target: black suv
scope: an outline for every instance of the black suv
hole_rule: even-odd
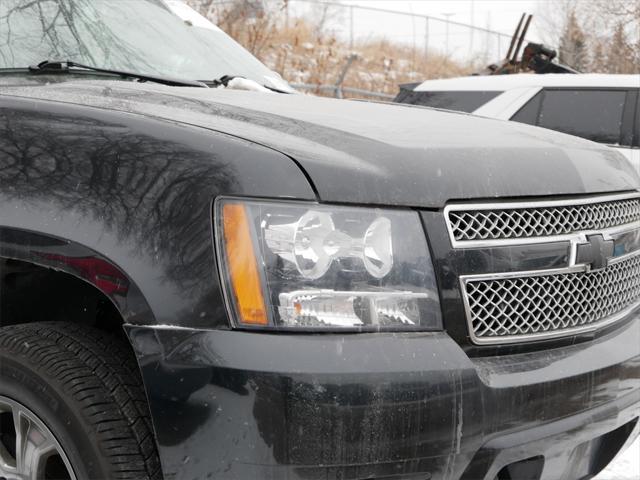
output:
[[[183,4],[156,0],[1,0],[0,15],[0,479],[96,479],[583,479],[597,473],[638,434],[640,409],[640,181],[623,157],[614,151],[583,140],[527,126],[414,107],[324,99],[292,93],[286,83]]]

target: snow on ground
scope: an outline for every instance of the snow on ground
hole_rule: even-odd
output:
[[[625,451],[621,454],[611,463],[609,467],[593,480],[636,480],[640,479],[640,437]]]

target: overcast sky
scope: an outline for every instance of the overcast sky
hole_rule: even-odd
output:
[[[453,14],[449,18],[460,22],[474,24],[484,28],[489,20],[493,29],[511,33],[521,14],[525,12],[533,14],[537,13],[539,3],[546,3],[553,4],[552,0],[543,1],[535,0],[416,0],[409,1],[401,0],[343,0],[343,3],[423,14],[443,18],[445,14]]]
[[[526,12],[536,14],[538,7],[538,0],[414,0],[410,1],[400,0],[343,0],[344,3],[416,13],[445,18],[444,14],[452,14],[448,18],[459,22],[472,24],[482,27],[486,27],[487,23],[491,23],[491,28],[506,33],[512,33],[522,13]]]
[[[523,12],[534,14],[534,19],[527,38],[532,41],[541,41],[536,24],[536,15],[545,7],[554,8],[553,0],[367,0],[341,0],[344,4],[407,12],[441,18],[448,17],[450,20],[498,31],[511,36]],[[364,10],[356,9],[354,15],[354,28],[356,37],[363,37],[381,35],[410,43],[414,42],[419,48],[425,44],[425,29],[424,22],[408,17],[370,13]],[[429,49],[443,51],[448,48],[450,54],[457,56],[468,56],[471,48],[477,51],[485,50],[487,43],[492,48],[491,56],[497,55],[498,51],[504,55],[509,40],[506,36],[499,42],[486,34],[475,32],[472,37],[469,30],[461,27],[450,26],[448,34],[444,24],[432,21],[429,25],[430,30]],[[347,12],[342,21],[343,25],[348,28],[350,20]],[[449,37],[448,47],[446,41]]]

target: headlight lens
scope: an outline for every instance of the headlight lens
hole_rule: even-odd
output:
[[[215,222],[218,257],[226,297],[237,326],[286,329],[339,330],[437,330],[442,328],[440,309],[432,265],[424,233],[417,213],[410,211],[328,206],[298,202],[274,202],[221,198],[215,202]]]

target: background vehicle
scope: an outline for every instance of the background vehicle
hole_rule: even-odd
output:
[[[598,472],[640,432],[640,179],[621,155],[591,142],[522,125],[449,112],[277,93],[260,63],[239,64],[231,70],[264,87],[244,92],[225,87],[216,56],[204,61],[211,37],[157,1],[66,0],[60,1],[2,0],[0,17],[12,27],[0,31],[0,159],[0,477],[46,480],[197,478],[232,479],[422,479],[585,478]],[[235,44],[224,42],[224,64],[233,64]]]
[[[519,74],[515,75],[478,76],[426,81],[419,84],[404,85],[396,98],[396,102],[455,110],[492,118],[516,121],[564,132],[611,146],[628,158],[636,170],[640,172],[640,110],[638,102],[640,87],[640,75],[568,74]]]

